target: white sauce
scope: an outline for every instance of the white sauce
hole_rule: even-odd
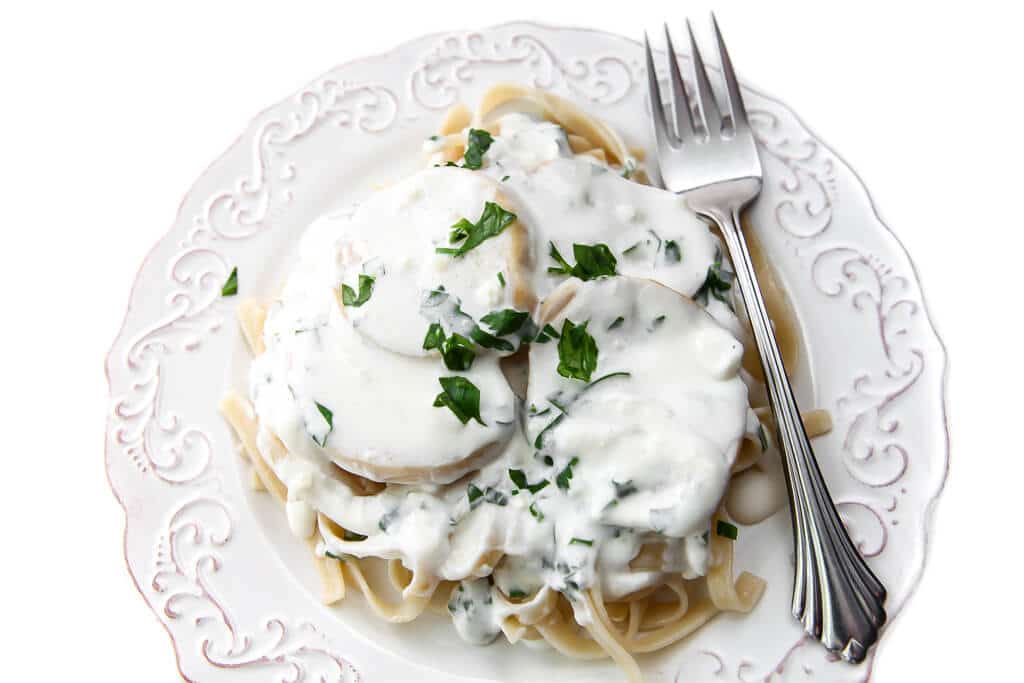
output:
[[[400,559],[416,575],[461,581],[448,603],[458,632],[471,643],[490,643],[507,615],[537,608],[551,590],[573,599],[600,580],[605,595],[614,599],[662,582],[668,574],[696,577],[706,573],[708,521],[722,498],[739,441],[748,430],[747,389],[740,376],[739,324],[729,307],[714,300],[714,317],[687,298],[702,286],[719,247],[706,226],[673,195],[628,181],[589,158],[573,157],[560,127],[519,114],[506,114],[480,171],[433,167],[374,195],[349,216],[327,216],[311,226],[300,246],[300,260],[264,325],[267,351],[252,364],[249,391],[262,426],[261,451],[275,434],[290,452],[271,466],[289,490],[288,523],[296,535],[309,535],[317,510],[366,540],[346,540],[322,530],[321,552]],[[539,298],[576,294],[550,324],[560,331],[565,318],[587,326],[599,350],[592,380],[622,372],[595,385],[558,375],[558,340],[530,344],[528,396],[521,404],[509,387],[494,350],[478,348],[470,370],[454,372],[422,344],[430,322],[462,334],[489,312],[515,307],[515,285]],[[511,228],[460,257],[435,254],[459,218],[476,221],[489,200],[517,213],[529,239],[530,273],[524,271]],[[549,241],[573,264],[573,244],[607,244],[616,258],[618,276],[585,282],[547,274]],[[463,376],[479,389],[481,419],[463,424],[447,407],[434,407],[440,377]],[[343,283],[358,291],[360,273],[376,277],[371,296],[363,306],[341,306],[336,292]],[[355,497],[334,466],[389,484],[379,495]],[[664,543],[661,559],[639,571],[629,566],[646,542]],[[505,556],[496,568],[479,564],[488,550]],[[443,285],[447,299],[425,307],[430,292]],[[436,154],[440,147],[429,140],[424,151]],[[332,429],[318,404],[332,412]],[[564,410],[557,425],[537,436]]]

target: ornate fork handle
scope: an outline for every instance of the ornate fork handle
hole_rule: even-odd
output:
[[[720,195],[702,206],[700,201],[701,190],[696,190],[690,203],[692,208],[719,226],[734,265],[740,292],[752,326],[767,384],[768,394],[776,422],[790,502],[794,537],[796,570],[792,606],[793,615],[801,621],[806,631],[844,659],[854,663],[862,661],[886,619],[884,608],[886,590],[869,568],[849,537],[829,493],[805,431],[757,280],[739,220],[741,205],[722,207]]]

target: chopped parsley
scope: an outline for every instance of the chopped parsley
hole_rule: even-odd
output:
[[[525,591],[518,589],[511,589],[508,594],[509,597],[515,599],[521,599],[527,597],[527,593]]]
[[[438,378],[443,390],[436,396],[433,407],[448,407],[462,424],[466,424],[470,419],[474,419],[480,424],[486,426],[480,415],[480,391],[474,384],[464,377],[458,376]]]
[[[511,177],[508,175],[504,175],[500,180],[500,182],[503,182],[509,179]]]
[[[471,482],[467,487],[467,495],[471,509],[476,505],[483,495],[483,491]]]
[[[625,161],[624,167],[621,173],[621,176],[626,179],[630,179],[636,170],[636,164],[634,160],[630,158]]]
[[[555,328],[554,328],[549,324],[545,324],[538,335],[532,340],[536,343],[547,343],[552,339],[556,339],[560,336]]]
[[[461,245],[456,248],[439,247],[434,250],[438,253],[459,257],[478,246],[489,238],[497,236],[509,225],[516,220],[516,214],[510,212],[493,202],[486,202],[483,212],[475,224],[464,218],[452,226],[450,236],[451,243],[462,241]]]
[[[342,561],[348,559],[343,555],[339,555],[335,554],[328,550],[325,550],[324,553],[326,557],[337,560]]]
[[[342,301],[344,306],[348,306],[359,307],[366,303],[371,297],[375,280],[374,276],[360,274],[358,280],[358,295],[354,289],[346,284],[342,284]]]
[[[667,316],[663,315],[659,315],[653,319],[651,328],[650,329],[652,332],[660,327],[664,322]]]
[[[465,371],[470,369],[476,354],[473,342],[460,334],[454,333],[447,338],[440,323],[432,323],[429,327],[422,346],[426,350],[438,349],[447,368],[454,371]]]
[[[609,331],[616,329],[622,325],[625,320],[623,316],[618,316],[607,328],[608,332]]]
[[[703,305],[707,305],[709,301],[709,295],[731,307],[731,303],[724,294],[731,289],[731,285],[735,274],[722,268],[722,256],[720,250],[716,252],[715,261],[709,266],[705,281],[694,295],[694,299]]]
[[[462,218],[450,227],[449,240],[449,244],[454,244],[468,237],[469,231],[472,228],[472,224],[466,218]]]
[[[525,473],[519,469],[509,469],[508,471],[510,479],[512,480],[514,484],[520,488],[527,488],[527,479]]]
[[[328,438],[333,431],[333,412],[318,402],[314,402],[319,412],[327,423],[329,428],[322,440],[318,440],[315,436],[312,436],[313,441],[318,444],[321,448],[325,447]]]
[[[440,348],[446,337],[442,327],[439,323],[431,323],[427,331],[422,347],[425,350],[440,349]]]
[[[221,294],[224,297],[236,296],[238,292],[238,270],[236,266],[232,270],[227,279],[222,287]]]
[[[441,344],[440,351],[444,362],[447,368],[454,371],[466,371],[470,369],[476,354],[472,341],[456,333],[454,333]]]
[[[567,318],[564,321],[558,345],[559,363],[557,370],[559,375],[588,382],[597,366],[598,348],[594,339],[587,331],[588,320],[578,325]]]
[[[481,322],[487,324],[493,331],[495,335],[504,336],[518,332],[523,326],[529,318],[529,313],[525,311],[519,311],[512,309],[503,309],[505,310],[491,312],[485,315],[481,318]]]
[[[580,545],[584,545],[589,547],[593,546],[593,539],[586,539],[574,537],[570,540],[570,545],[576,544]]]
[[[497,278],[499,282],[501,287],[505,287],[506,286],[506,282],[503,273],[499,271],[497,274]]]
[[[736,540],[738,536],[738,528],[729,523],[718,519],[716,527],[716,535],[727,538],[732,540]]]
[[[616,274],[617,260],[607,245],[601,244],[588,245],[573,243],[573,255],[577,262],[575,266],[570,265],[559,252],[553,242],[549,242],[549,256],[559,265],[547,268],[549,274],[574,276],[584,281],[604,276],[611,276]]]
[[[546,479],[543,479],[538,482],[530,485],[525,474],[521,469],[509,469],[508,472],[510,478],[519,489],[527,490],[531,493],[536,493],[548,486],[550,482]]]
[[[463,166],[468,169],[477,170],[481,168],[483,156],[489,148],[493,142],[493,138],[489,132],[485,130],[471,128],[468,133],[468,143],[464,155],[464,159]]]
[[[367,535],[360,534],[346,529],[343,532],[343,540],[348,541],[362,541],[367,539]]]
[[[535,518],[539,522],[544,521],[544,514],[537,507],[535,502],[529,506],[529,511]]]
[[[569,462],[564,469],[559,472],[556,477],[556,484],[558,488],[564,491],[569,489],[570,483],[573,476],[573,467],[579,463],[578,457],[574,457]]]
[[[677,263],[681,261],[682,256],[681,249],[677,241],[672,240],[668,240],[664,242],[665,261],[668,263]]]
[[[469,335],[474,342],[485,348],[511,352],[516,348],[509,342],[485,331],[475,324]]]

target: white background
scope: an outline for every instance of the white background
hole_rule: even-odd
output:
[[[634,36],[689,14],[704,28],[708,2],[486,2],[187,2],[25,4],[0,10],[0,293],[0,418],[3,429],[1,575],[5,680],[178,681],[170,642],[129,581],[121,553],[123,515],[104,479],[102,436],[108,406],[102,360],[122,320],[132,279],[148,248],[171,226],[178,202],[203,169],[241,133],[250,117],[340,61],[381,51],[424,32],[482,26],[517,18],[595,26]],[[1009,14],[1013,3],[956,3],[954,8],[891,2],[718,3],[716,7],[742,77],[788,102],[856,168],[918,265],[933,318],[951,353],[949,404],[953,450],[951,476],[935,520],[930,563],[919,591],[884,640],[875,681],[1005,680],[1002,670],[1019,652],[1019,516],[1011,501],[1021,494],[1021,272],[1021,112],[1022,22]]]

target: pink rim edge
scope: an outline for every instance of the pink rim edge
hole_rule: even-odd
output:
[[[902,605],[890,615],[884,631],[891,630],[898,617],[919,588],[930,553],[930,542],[937,504],[948,480],[951,456],[948,399],[949,353],[933,319],[919,271],[913,259],[898,236],[882,217],[874,198],[858,172],[787,104],[744,81],[743,87],[787,110],[804,129],[850,171],[864,192],[876,220],[889,234],[906,257],[918,286],[926,320],[942,351],[943,358],[940,401],[945,442],[942,476],[938,487],[926,506],[923,533],[923,559],[915,571]],[[104,431],[104,466],[108,485],[125,515],[122,537],[122,551],[125,568],[133,585],[171,641],[176,667],[181,678],[188,683],[198,683],[183,672],[178,644],[167,624],[162,621],[148,601],[130,567],[127,544],[129,515],[125,504],[113,483],[110,472],[110,454],[106,441],[108,425]],[[104,371],[108,385],[108,402],[113,399],[110,371],[110,358],[124,331],[143,269],[160,243],[171,234],[183,214],[184,206],[198,183],[198,178],[181,199],[172,225],[148,250],[140,265],[129,293],[128,302],[122,321],[104,361]],[[639,40],[597,29],[564,25],[556,25],[526,20],[505,22],[480,29],[487,31],[516,26],[524,26],[553,31],[565,30],[599,35],[638,46]],[[383,58],[412,44],[429,39],[466,32],[471,29],[455,29],[427,34],[405,41],[385,51],[339,63],[322,74],[319,78],[339,69],[363,62]],[[199,175],[200,180],[234,149],[259,118],[281,104],[285,100],[279,100],[252,117],[244,129]],[[884,641],[881,637],[869,662],[866,681],[870,680]]]

